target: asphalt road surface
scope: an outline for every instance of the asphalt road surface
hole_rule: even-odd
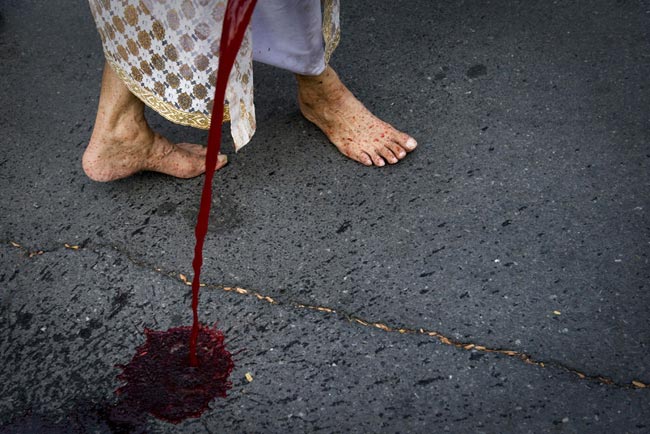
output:
[[[262,64],[255,67],[258,130],[251,143],[235,155],[230,141],[223,144],[231,162],[215,176],[216,197],[206,247],[200,315],[226,332],[229,350],[237,352],[229,397],[216,399],[204,416],[173,425],[151,418],[138,430],[154,433],[443,432],[591,433],[650,432],[650,357],[650,3],[643,1],[343,1],[342,40],[331,62],[351,89],[373,112],[417,138],[420,147],[398,165],[371,169],[344,158],[297,110],[293,76]],[[190,291],[183,278],[190,275],[195,223],[203,177],[183,181],[150,172],[107,184],[87,180],[79,164],[93,125],[103,64],[100,41],[86,1],[3,1],[0,5],[0,262],[0,432],[109,432],[114,428],[101,410],[115,401],[118,369],[144,340],[143,330],[191,324]],[[175,140],[205,143],[207,133],[172,124],[148,111],[153,128]]]

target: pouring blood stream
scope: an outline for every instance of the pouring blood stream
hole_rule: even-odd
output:
[[[114,414],[124,413],[128,416],[137,413],[148,413],[175,424],[189,417],[197,417],[208,408],[208,403],[217,396],[226,397],[226,391],[233,386],[227,379],[234,366],[230,353],[224,349],[224,335],[219,330],[200,324],[198,316],[198,306],[203,247],[208,225],[212,193],[212,183],[220,147],[225,95],[228,79],[257,0],[229,0],[225,13],[220,43],[220,53],[213,109],[207,147],[205,179],[200,202],[200,208],[195,230],[196,240],[193,263],[192,300],[193,326],[178,327],[163,331],[145,330],[146,342],[136,350],[131,362],[121,367],[123,372],[117,377],[126,383],[116,391],[122,399],[115,408]]]
[[[212,193],[212,181],[217,161],[221,143],[221,126],[223,119],[223,113],[225,94],[228,79],[241,44],[247,27],[252,15],[256,0],[229,0],[225,13],[220,43],[220,54],[211,124],[208,139],[208,146],[206,158],[206,171],[197,224],[195,230],[196,240],[193,263],[194,275],[192,283],[192,299],[193,323],[191,332],[189,357],[191,366],[197,366],[198,362],[196,351],[199,329],[198,308],[200,281],[200,273],[203,260],[203,246],[208,226]]]

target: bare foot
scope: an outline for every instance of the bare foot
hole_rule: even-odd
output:
[[[113,131],[104,130],[96,126],[88,146],[82,158],[82,165],[87,176],[96,181],[111,181],[127,177],[141,171],[154,171],[180,178],[193,178],[205,172],[205,157],[207,150],[204,146],[188,143],[174,144],[159,134],[152,132],[146,124],[140,130],[130,134],[117,134]],[[216,169],[223,167],[227,162],[227,157],[219,154],[218,162]]]
[[[144,104],[127,89],[108,64],[105,64],[98,110],[94,128],[91,138],[82,158],[82,165],[87,176],[96,181],[110,181],[124,178],[141,171],[154,171],[182,178],[192,178],[205,172],[205,156],[208,149],[200,145],[188,143],[174,144],[159,134],[152,131],[144,118]],[[228,163],[226,155],[219,155],[216,170]]]
[[[386,162],[393,164],[402,159],[417,146],[417,142],[410,136],[397,130],[387,123],[374,116],[347,88],[340,80],[332,68],[328,66],[320,76],[297,76],[299,88],[298,98],[301,111],[307,119],[317,125],[343,154],[367,166],[384,166]]]

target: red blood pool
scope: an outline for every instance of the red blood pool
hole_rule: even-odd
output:
[[[208,407],[210,401],[217,397],[226,397],[226,391],[233,387],[228,378],[234,366],[230,353],[225,349],[223,332],[201,324],[197,342],[197,354],[198,366],[189,366],[189,342],[191,326],[172,328],[164,332],[145,329],[146,342],[138,348],[132,360],[126,366],[118,365],[124,371],[117,377],[126,383],[115,391],[123,399],[119,406],[124,409],[128,408],[130,413],[149,413],[154,416],[172,423],[178,423],[187,418],[200,416]]]

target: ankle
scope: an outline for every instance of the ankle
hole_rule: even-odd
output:
[[[298,95],[301,103],[311,107],[318,104],[336,104],[343,99],[350,92],[340,80],[334,70],[328,66],[324,72],[317,76],[307,76],[295,74],[298,84]]]
[[[154,138],[154,132],[152,131],[142,113],[127,113],[129,112],[111,117],[111,118],[98,116],[93,130],[93,136],[100,136],[102,140],[107,140],[111,142],[126,143],[134,143],[151,142]]]

